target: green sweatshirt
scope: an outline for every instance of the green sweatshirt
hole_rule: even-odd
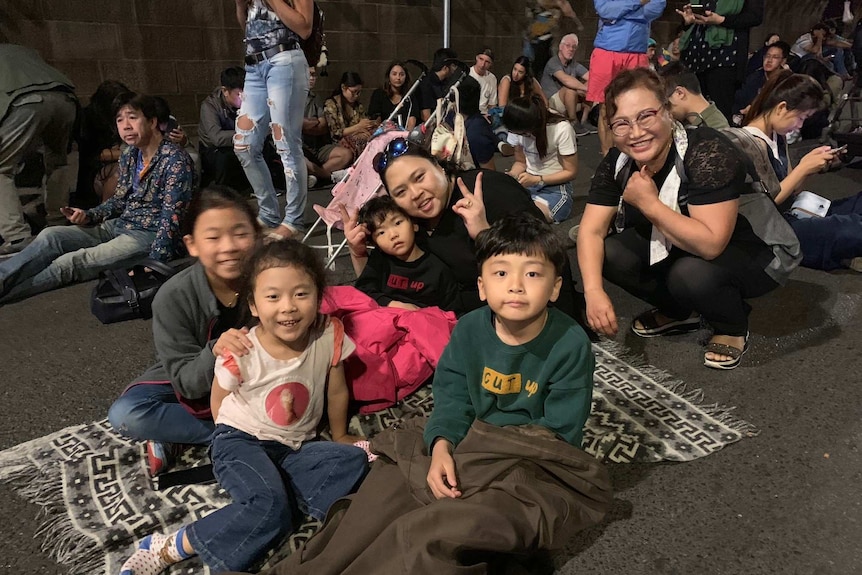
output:
[[[502,342],[496,334],[490,309],[486,306],[463,316],[458,323],[440,359],[433,381],[434,410],[425,428],[424,437],[428,449],[436,438],[443,437],[456,446],[465,436],[475,419],[499,426],[537,424],[547,428],[572,445],[581,447],[583,428],[590,411],[595,361],[590,342],[581,327],[565,314],[551,307],[545,327],[536,338],[524,345],[510,346]]]

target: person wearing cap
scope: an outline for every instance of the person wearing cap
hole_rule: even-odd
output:
[[[432,68],[419,85],[419,98],[423,122],[427,120],[436,108],[438,99],[445,96],[449,87],[449,80],[456,72],[460,65],[456,52],[449,48],[440,48],[435,53]]]
[[[649,37],[647,48],[647,57],[649,64],[649,68],[657,72],[666,63],[663,58],[662,54],[657,49],[657,43],[655,39]]]
[[[480,87],[479,102],[479,110],[481,114],[487,117],[490,109],[497,105],[497,80],[494,74],[490,70],[493,64],[494,58],[493,50],[485,46],[476,56],[475,63],[469,70],[469,75],[477,81]]]
[[[598,19],[598,31],[595,39],[589,67],[591,75],[586,97],[589,102],[604,104],[604,90],[621,71],[634,68],[649,66],[647,54],[650,24],[662,14],[666,6],[666,0],[636,0],[623,2],[618,0],[593,0]],[[612,145],[612,136],[602,107],[598,126],[602,154],[606,155]]]

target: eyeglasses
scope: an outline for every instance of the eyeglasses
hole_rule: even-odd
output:
[[[376,154],[372,161],[372,167],[378,174],[382,174],[386,169],[391,161],[405,154],[410,148],[410,144],[407,139],[399,137],[394,139],[387,144],[383,151]]]
[[[346,88],[346,91],[353,95],[355,97],[357,97],[361,95],[362,91],[362,87],[355,87],[353,88]]]
[[[653,126],[658,118],[660,111],[656,109],[649,109],[643,111],[638,114],[634,121],[626,119],[620,119],[616,120],[609,125],[613,135],[621,137],[629,135],[635,123],[642,129],[647,129]]]

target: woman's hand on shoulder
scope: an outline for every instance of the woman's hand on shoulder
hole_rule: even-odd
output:
[[[629,179],[623,193],[623,200],[630,205],[644,212],[644,208],[654,202],[658,202],[658,190],[655,183],[652,178],[652,174],[647,166],[643,166],[640,171],[633,174]]]
[[[589,326],[596,332],[606,336],[612,337],[616,336],[618,329],[618,324],[613,305],[608,295],[603,289],[596,289],[594,290],[589,290],[584,294],[586,303],[586,318]]]
[[[469,235],[473,240],[482,231],[490,227],[486,216],[485,205],[483,200],[482,177],[482,173],[477,173],[474,189],[472,193],[460,177],[457,180],[457,184],[462,193],[462,198],[458,200],[452,208],[453,211],[462,218]]]
[[[212,349],[214,356],[218,357],[223,355],[226,350],[236,357],[240,357],[248,354],[251,349],[253,349],[254,345],[248,336],[249,330],[244,327],[240,329],[232,328],[223,333],[214,344]]]

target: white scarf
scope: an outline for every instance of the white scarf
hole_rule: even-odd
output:
[[[677,213],[681,213],[678,201],[679,190],[682,182],[678,169],[679,163],[675,162],[674,169],[668,174],[659,191],[659,200],[665,205]],[[668,257],[673,243],[653,224],[650,242],[650,266],[660,262]],[[673,141],[678,157],[684,158],[688,145],[688,140],[685,128],[678,122],[674,122]],[[620,173],[631,161],[630,157],[621,153],[616,162],[614,175],[616,179]],[[618,207],[617,222],[624,222],[624,203],[621,195]]]

